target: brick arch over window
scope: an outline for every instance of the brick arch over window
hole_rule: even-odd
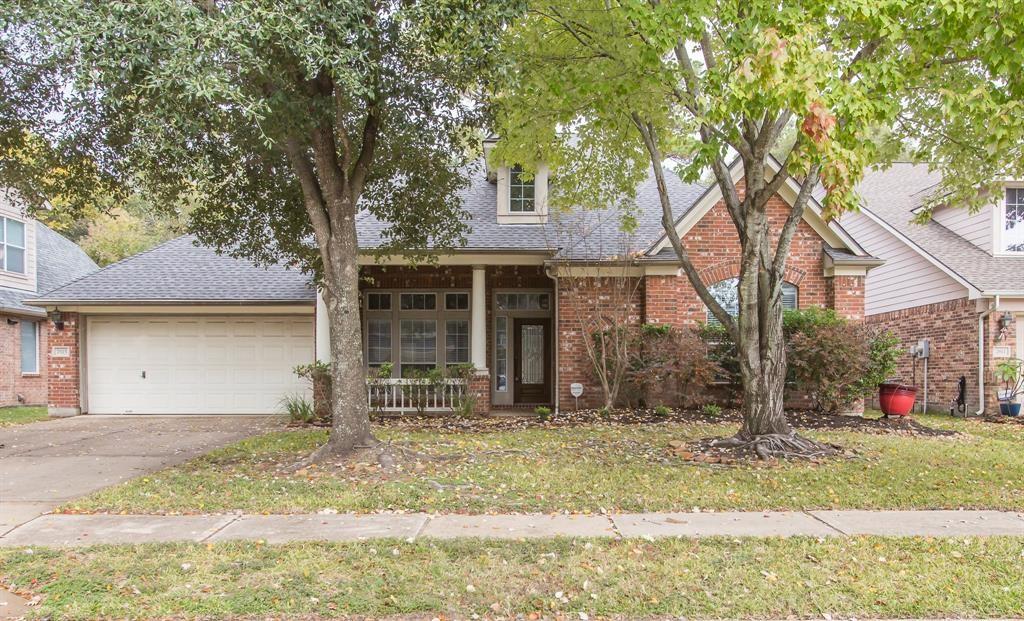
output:
[[[720,281],[732,278],[739,278],[741,261],[738,259],[734,259],[720,262],[702,269],[698,273],[702,281],[706,286],[710,286]],[[783,280],[795,286],[799,287],[801,282],[806,275],[806,271],[790,265],[786,265]]]

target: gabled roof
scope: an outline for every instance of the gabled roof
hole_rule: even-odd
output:
[[[809,225],[825,240],[826,244],[835,247],[845,247],[854,255],[868,257],[867,253],[845,229],[835,220],[827,222],[822,218],[824,210],[820,201],[825,196],[819,185],[806,204],[803,219]],[[707,187],[691,206],[682,213],[676,212],[675,228],[680,238],[684,238],[688,231],[708,213],[723,198],[720,186],[716,183]],[[795,202],[800,186],[797,180],[789,176],[778,191],[778,195],[791,204]],[[667,236],[662,232],[647,251],[647,255],[656,259],[664,257],[666,248],[670,248]],[[737,156],[728,167],[734,183],[739,183],[744,176],[744,166],[741,158]],[[782,168],[782,163],[770,154],[767,159],[767,167],[776,175]]]
[[[297,270],[278,265],[265,268],[246,260],[218,254],[211,248],[196,245],[195,236],[182,236],[147,251],[118,262],[38,296],[32,303],[40,305],[66,303],[97,304],[128,303],[162,303],[169,304],[192,303],[225,304],[267,303],[315,304],[315,291],[310,287],[308,277]]]
[[[487,180],[481,162],[465,171],[470,184],[460,193],[468,229],[466,246],[458,248],[462,252],[490,251],[546,253],[553,258],[580,260],[599,260],[627,252],[631,253],[643,251],[661,235],[661,207],[653,173],[637,187],[636,204],[637,229],[630,235],[625,235],[620,228],[621,212],[614,208],[583,208],[565,212],[551,212],[547,224],[497,224],[497,185]],[[666,171],[666,181],[676,214],[685,213],[707,189],[699,184],[684,184],[672,171]],[[365,210],[357,218],[360,249],[367,250],[379,248],[384,242],[383,234],[389,225]]]
[[[38,316],[44,316],[45,312],[38,307],[26,305],[23,301],[38,296],[37,292],[45,291],[56,288],[85,275],[96,271],[98,267],[80,247],[40,222],[35,221],[36,233],[36,291],[31,291],[0,287],[0,312]]]
[[[993,295],[1014,292],[1024,293],[1024,257],[1010,256],[994,256],[933,220],[923,224],[913,224],[914,210],[922,206],[942,180],[941,172],[930,170],[928,164],[895,163],[887,169],[876,169],[869,172],[857,189],[862,199],[864,214],[876,221],[911,247],[965,285],[979,292]]]

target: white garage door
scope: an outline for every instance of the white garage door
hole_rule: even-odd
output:
[[[313,361],[314,351],[313,319],[309,317],[201,317],[92,317],[88,319],[85,345],[88,412],[96,414],[254,414],[279,412],[282,396],[297,393],[308,395],[308,384],[294,375],[293,367]]]

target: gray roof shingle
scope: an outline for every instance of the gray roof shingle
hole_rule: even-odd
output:
[[[887,169],[870,171],[858,187],[864,208],[910,240],[915,245],[982,292],[1009,291],[1024,291],[1024,257],[994,256],[933,220],[923,224],[912,223],[914,209],[922,205],[942,180],[941,172],[930,170],[927,164],[897,163]]]
[[[196,245],[195,237],[186,235],[167,242],[152,249],[108,266],[91,274],[38,296],[38,301],[67,303],[156,302],[179,303],[183,302],[208,303],[315,303],[315,291],[310,287],[308,277],[297,270],[278,265],[262,268],[249,261],[219,254],[210,248]]]
[[[56,288],[95,271],[99,268],[80,247],[40,222],[36,221],[36,264],[37,292],[43,292]],[[0,287],[0,308],[5,312],[38,316],[42,316],[46,313],[38,307],[26,305],[24,301],[38,296],[36,291],[29,291]]]
[[[488,181],[478,165],[469,172],[470,184],[460,194],[469,230],[463,251],[510,250],[548,252],[559,258],[578,260],[596,260],[645,250],[661,236],[661,207],[653,173],[637,187],[636,206],[637,229],[629,235],[623,233],[620,227],[622,212],[615,208],[577,209],[551,213],[547,224],[497,224],[497,184]],[[674,215],[677,219],[685,214],[707,188],[698,184],[684,184],[672,171],[666,171],[666,181],[673,204]],[[384,242],[383,234],[389,225],[365,210],[357,220],[360,247],[364,249],[379,248]]]

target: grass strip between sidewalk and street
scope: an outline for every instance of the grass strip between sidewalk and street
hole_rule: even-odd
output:
[[[265,545],[255,542],[215,544],[156,544],[132,546],[101,546],[72,550],[0,548],[0,575],[6,587],[27,596],[42,596],[32,617],[54,619],[202,617],[223,618],[251,615],[395,615],[421,613],[466,618],[474,614],[490,618],[535,613],[545,616],[568,614],[575,618],[621,615],[629,617],[756,618],[819,617],[826,614],[863,618],[1012,617],[1024,615],[1024,538],[893,538],[862,537],[847,539],[700,539],[618,540],[554,539],[527,541],[457,540],[408,542],[395,539],[356,543]]]

